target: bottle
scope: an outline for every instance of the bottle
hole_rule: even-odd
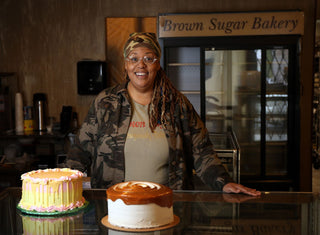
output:
[[[37,131],[46,131],[46,95],[43,93],[35,93],[33,97],[34,111],[35,115],[34,116],[35,123],[34,125],[34,129]]]
[[[23,108],[22,94],[20,93],[16,93],[15,100],[15,121],[16,133],[22,133],[24,131],[24,127]]]
[[[61,133],[65,134],[66,133],[69,131],[70,131],[72,114],[72,106],[63,106],[62,111],[60,115],[60,129]]]
[[[72,115],[72,133],[76,133],[78,129],[78,116],[76,112],[73,112]]]

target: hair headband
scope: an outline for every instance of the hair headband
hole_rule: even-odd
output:
[[[154,51],[154,52],[159,59],[161,56],[161,49],[157,39],[155,33],[143,32],[134,32],[136,33],[131,33],[124,47],[124,58],[125,58],[129,55],[132,50],[138,47],[146,47]]]

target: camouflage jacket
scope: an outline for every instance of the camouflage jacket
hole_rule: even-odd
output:
[[[123,181],[125,176],[124,153],[124,147],[127,133],[132,114],[129,95],[126,88],[126,84],[122,84],[107,89],[100,93],[95,99],[90,107],[86,118],[80,129],[75,142],[68,154],[66,166],[84,171],[88,170],[91,177],[91,186],[94,188],[107,188],[112,185]],[[164,128],[169,145],[169,186],[173,189],[193,189],[193,169],[204,183],[216,190],[221,190],[225,184],[232,181],[225,169],[221,164],[214,151],[206,128],[191,104],[189,102],[184,105],[182,110],[177,104],[175,111],[175,124]]]

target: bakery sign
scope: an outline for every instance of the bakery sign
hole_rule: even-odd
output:
[[[158,17],[158,34],[159,38],[174,37],[191,37],[214,36],[241,36],[264,35],[275,35],[296,34],[303,35],[304,27],[304,13],[300,11],[288,11],[284,12],[260,12],[238,13],[224,13],[202,14],[160,14]]]

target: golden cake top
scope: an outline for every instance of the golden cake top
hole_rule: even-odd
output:
[[[77,170],[73,170],[68,168],[55,168],[53,169],[35,170],[23,174],[21,177],[22,180],[29,180],[35,182],[33,183],[41,182],[45,183],[49,181],[64,181],[68,180],[81,178],[83,177],[83,173]]]
[[[151,182],[143,181],[129,181],[127,182],[119,183],[114,185],[107,189],[107,198],[113,201],[120,199],[127,205],[132,204],[142,204],[155,203],[163,207],[171,207],[173,203],[173,197],[171,189],[163,185]]]

